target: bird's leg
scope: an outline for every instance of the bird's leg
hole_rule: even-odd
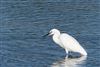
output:
[[[66,54],[68,54],[68,50],[64,50],[66,51]]]
[[[68,50],[64,50],[66,51],[66,56],[68,56]]]
[[[68,50],[64,50],[66,51],[66,57],[64,58],[68,58]]]

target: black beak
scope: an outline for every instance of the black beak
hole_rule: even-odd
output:
[[[51,33],[48,33],[44,35],[42,36],[45,37],[49,35]]]

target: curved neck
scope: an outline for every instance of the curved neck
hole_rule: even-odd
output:
[[[60,33],[59,31],[59,33],[55,33],[52,37],[55,43],[56,42],[58,45],[60,41],[59,42]]]
[[[54,42],[63,48],[64,48],[64,47],[61,42],[60,39],[60,32],[55,34],[54,33],[53,38]]]

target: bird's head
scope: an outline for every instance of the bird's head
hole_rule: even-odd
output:
[[[60,31],[57,29],[52,29],[45,35],[43,36],[47,36],[47,35],[51,36],[55,34],[60,34]]]
[[[53,35],[61,32],[57,29],[52,29],[49,31],[49,35]]]

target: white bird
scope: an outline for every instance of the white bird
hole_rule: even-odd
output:
[[[57,29],[54,29],[50,30],[50,32],[46,35],[52,35],[53,41],[60,46],[65,49],[66,53],[68,54],[69,51],[76,52],[80,53],[82,57],[83,56],[86,56],[87,54],[87,53],[83,47],[81,46],[77,40],[68,34],[66,33],[59,33],[61,32]]]

